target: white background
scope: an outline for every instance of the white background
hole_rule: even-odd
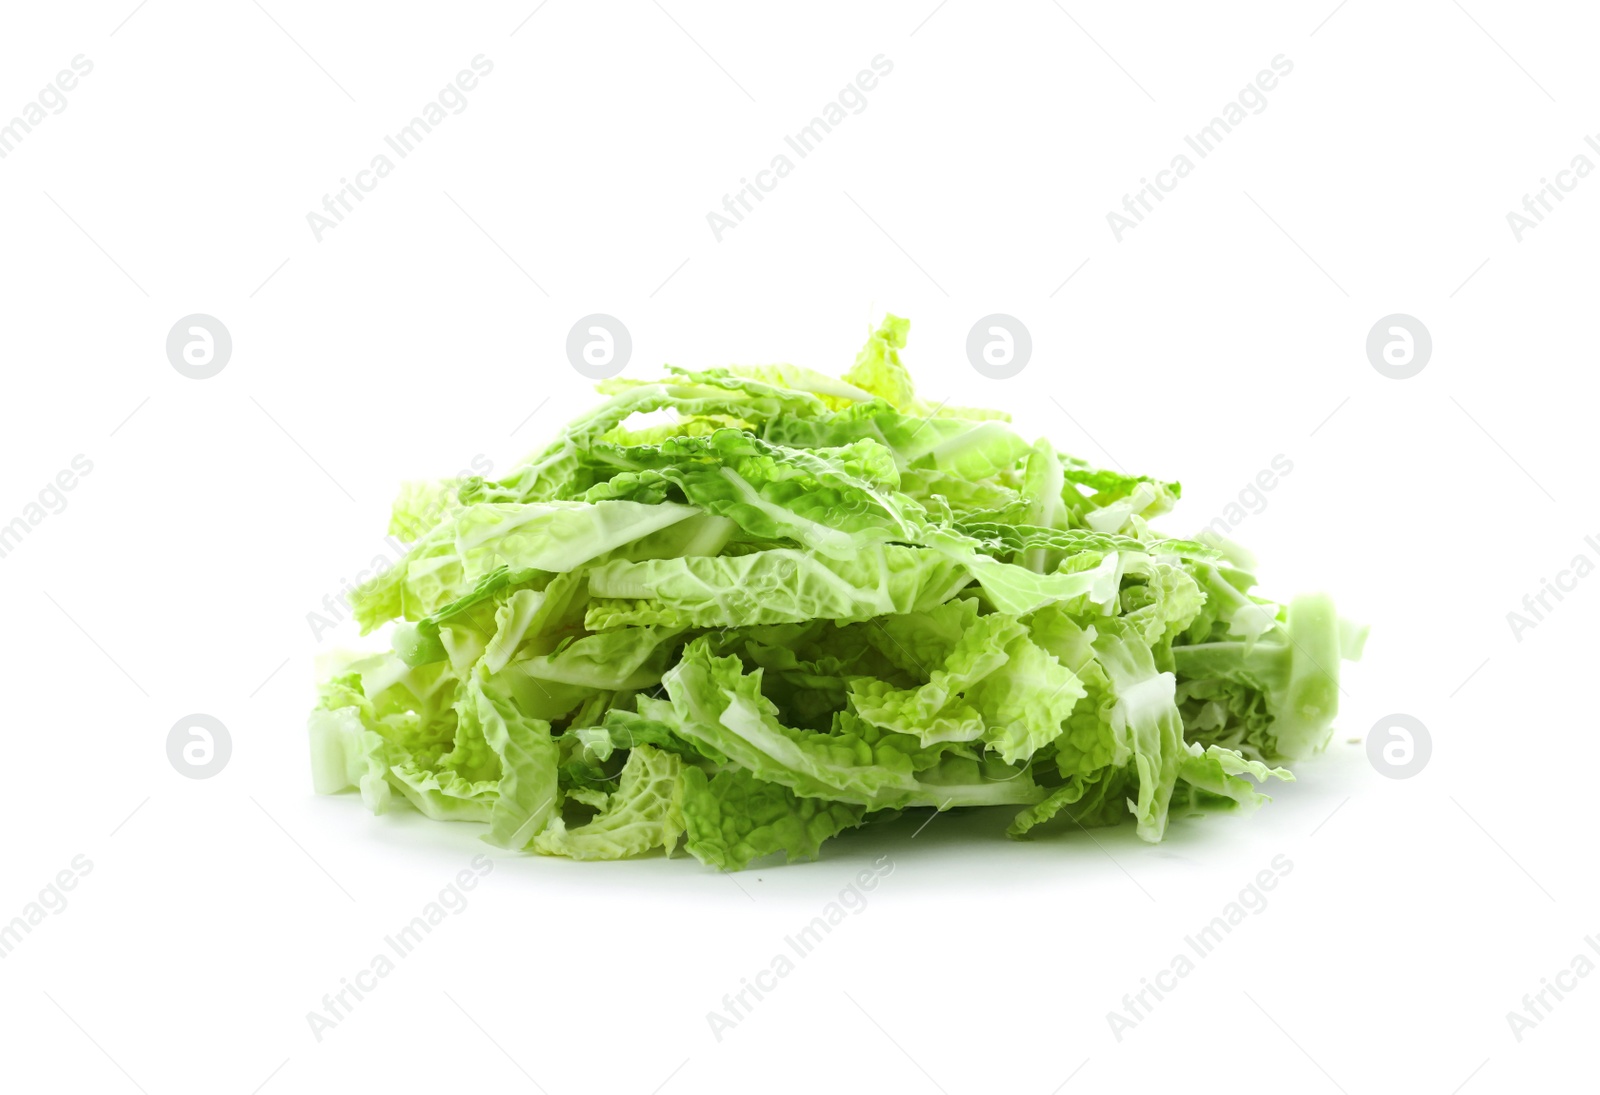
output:
[[[16,915],[79,853],[94,863],[69,899],[0,963],[6,1088],[154,1093],[470,1089],[552,1092],[1223,1090],[1521,1092],[1587,1071],[1600,978],[1589,978],[1519,1043],[1505,1018],[1600,932],[1593,850],[1595,583],[1584,581],[1518,642],[1505,617],[1600,534],[1592,492],[1593,260],[1600,180],[1586,179],[1518,243],[1505,219],[1600,128],[1591,11],[1504,1],[1110,6],[1071,2],[754,5],[644,2],[349,5],[123,2],[8,6],[0,35],[0,121],[83,53],[95,70],[0,163],[5,386],[0,524],[18,515],[77,453],[94,469],[0,566],[7,712],[0,920]],[[310,794],[304,728],[315,656],[355,634],[313,636],[306,616],[381,551],[388,504],[401,479],[454,474],[479,454],[504,471],[594,398],[562,351],[575,318],[607,311],[633,332],[632,377],[657,367],[785,360],[838,372],[886,309],[913,319],[908,359],[929,399],[999,407],[1084,457],[1184,481],[1175,534],[1208,522],[1280,453],[1294,468],[1235,535],[1256,550],[1269,594],[1325,587],[1373,630],[1330,749],[1255,817],[1178,821],[1164,845],[1143,846],[1128,829],[1006,842],[1002,815],[908,817],[835,841],[818,863],[721,876],[686,858],[595,865],[504,856],[471,831]],[[495,868],[455,915],[319,1043],[305,1020],[461,869],[487,851]],[[1270,900],[1119,1043],[1105,1019],[1279,853],[1295,865]],[[745,1022],[716,1041],[705,1019],[871,861],[887,852],[895,871]],[[1105,217],[1280,53],[1295,67],[1253,114],[1120,244]],[[305,219],[479,53],[495,66],[454,114],[319,243]],[[705,217],[880,53],[894,72],[719,244]],[[992,311],[1018,316],[1033,332],[1034,358],[1014,380],[984,380],[965,361],[967,328]],[[232,732],[232,762],[211,780],[184,779],[166,759],[167,730],[190,712],[211,713]],[[1423,720],[1434,756],[1414,779],[1380,778],[1356,741],[1393,711]],[[228,325],[234,356],[213,380],[185,380],[165,360],[168,328],[197,311]],[[1367,330],[1396,311],[1428,325],[1434,357],[1414,380],[1387,380],[1367,363]]]

